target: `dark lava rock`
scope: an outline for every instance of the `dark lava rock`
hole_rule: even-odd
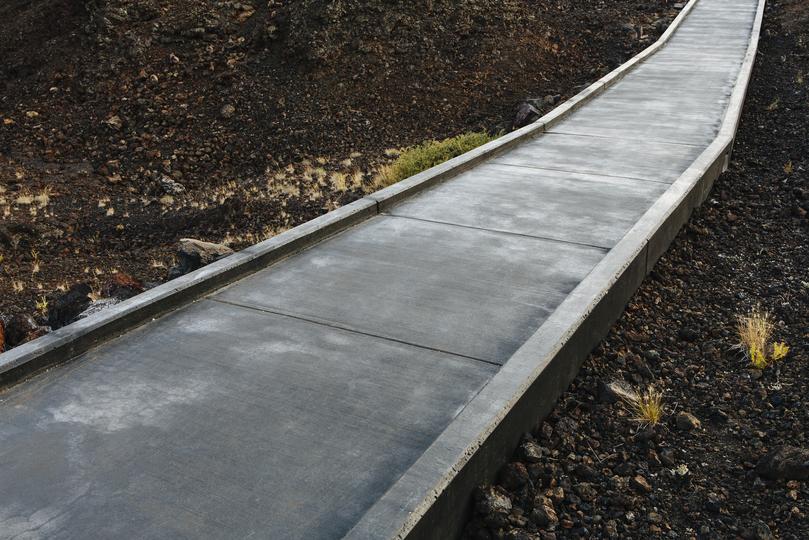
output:
[[[518,108],[516,115],[512,124],[512,128],[516,130],[532,123],[541,117],[541,112],[529,103],[523,102]]]
[[[629,484],[631,488],[635,491],[640,494],[644,494],[651,493],[652,489],[651,485],[646,478],[641,475],[636,475],[630,480]]]
[[[665,448],[659,453],[659,457],[662,464],[668,467],[672,467],[676,464],[676,460],[674,450],[670,448]]]
[[[699,333],[696,329],[689,327],[684,327],[679,330],[678,335],[681,339],[688,342],[692,342],[696,341],[699,337]]]
[[[607,403],[613,403],[617,402],[620,398],[620,394],[616,390],[614,383],[608,383],[600,380],[598,383],[597,395],[600,402]]]
[[[529,441],[522,444],[520,448],[520,454],[525,461],[529,463],[537,463],[541,461],[543,456],[542,447],[533,442]]]
[[[719,425],[725,424],[728,422],[729,418],[728,414],[719,408],[715,408],[711,410],[709,418],[712,423]]]
[[[496,525],[505,525],[512,510],[512,502],[504,490],[494,486],[482,487],[477,493],[476,498],[475,507],[478,513],[482,515],[487,522]]]
[[[581,463],[575,466],[573,471],[575,475],[579,478],[583,480],[593,480],[597,478],[597,471],[591,467],[585,464]]]
[[[206,242],[195,239],[185,238],[180,240],[177,252],[179,263],[169,271],[168,279],[174,279],[195,270],[212,263],[219,259],[225,257],[234,253],[232,249],[224,245]]]
[[[715,494],[709,493],[706,500],[704,505],[705,509],[711,512],[716,513],[720,513],[722,509],[722,503],[720,498]]]
[[[514,462],[508,464],[502,469],[498,478],[501,486],[510,491],[517,490],[530,482],[529,474],[524,464],[519,462]]]
[[[85,283],[81,283],[73,286],[67,291],[48,301],[48,324],[54,330],[62,327],[68,324],[77,318],[92,302],[90,295],[92,291],[91,286]]]
[[[773,480],[805,480],[809,479],[809,450],[790,446],[782,446],[768,453],[760,459],[756,467],[756,472],[762,477]]]
[[[514,530],[508,532],[505,538],[507,540],[540,540],[540,535],[536,533],[529,532],[524,530]]]
[[[759,520],[757,520],[748,528],[742,531],[741,536],[744,540],[773,540],[775,538],[767,524]]]
[[[534,509],[530,516],[531,521],[535,523],[537,526],[545,528],[557,524],[559,520],[551,499],[543,495],[538,495],[534,500]]]
[[[574,486],[574,490],[579,497],[583,500],[587,502],[591,502],[595,500],[598,496],[598,492],[592,483],[581,483]]]
[[[701,425],[700,420],[690,413],[685,411],[681,411],[675,418],[675,422],[678,429],[682,431],[689,431],[700,427]]]
[[[105,297],[114,298],[118,300],[124,300],[130,298],[139,294],[145,290],[144,283],[123,272],[118,272],[113,275],[111,280],[105,286],[103,290]]]
[[[32,316],[20,314],[5,320],[0,319],[0,346],[0,352],[12,347],[20,345],[48,333],[50,329],[46,327],[38,325]]]

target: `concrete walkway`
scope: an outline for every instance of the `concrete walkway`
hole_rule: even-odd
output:
[[[340,538],[351,530],[619,240],[716,137],[751,37],[757,0],[700,0],[667,45],[598,97],[549,131],[334,237],[97,348],[0,395],[0,538]],[[385,538],[394,529],[369,534]]]

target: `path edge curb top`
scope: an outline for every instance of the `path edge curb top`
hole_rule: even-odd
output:
[[[73,359],[96,346],[194,301],[214,291],[312,246],[381,212],[389,206],[438,183],[456,176],[469,168],[545,131],[578,109],[618,81],[633,68],[664,45],[699,0],[690,0],[659,39],[634,57],[531,124],[368,196],[291,229],[186,275],[165,283],[100,312],[0,354],[0,392],[40,372]]]
[[[469,514],[471,493],[480,483],[491,482],[519,443],[522,434],[534,430],[551,411],[558,398],[574,379],[586,357],[607,333],[643,280],[689,218],[692,211],[706,199],[716,178],[727,169],[757,51],[766,0],[758,0],[750,41],[717,136],[710,144],[564,301],[525,344],[513,354],[489,383],[465,408],[417,461],[361,519],[345,538],[352,540],[376,538],[445,539],[460,537]],[[696,4],[700,0],[691,0],[681,15]]]

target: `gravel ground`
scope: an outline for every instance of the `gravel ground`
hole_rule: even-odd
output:
[[[710,198],[695,214],[628,305],[625,313],[586,361],[579,375],[537,432],[527,435],[494,485],[480,486],[466,533],[467,539],[634,538],[809,538],[809,270],[809,120],[809,6],[801,0],[768,1],[758,57],[730,169],[717,182]],[[771,312],[775,325],[773,340],[786,342],[791,348],[785,359],[762,370],[753,369],[735,346],[737,317],[757,307]],[[663,391],[664,418],[657,426],[640,426],[614,391],[616,382],[643,390],[651,386]]]

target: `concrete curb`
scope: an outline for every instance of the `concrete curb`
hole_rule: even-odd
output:
[[[468,405],[418,460],[363,517],[346,537],[353,540],[385,537],[416,539],[444,539],[459,537],[468,518],[470,496],[476,486],[494,479],[499,469],[511,455],[523,433],[533,430],[550,412],[559,396],[575,377],[584,359],[606,334],[640,284],[689,218],[691,211],[705,200],[716,178],[727,168],[756,53],[766,0],[759,0],[750,43],[729,102],[718,136],[565,300],[539,329],[506,363],[485,388]]]
[[[0,390],[45,369],[72,359],[93,347],[222,287],[304,249],[381,212],[390,205],[460,173],[544,131],[566,117],[616,82],[637,65],[664,45],[698,0],[691,0],[660,38],[642,52],[597,81],[535,122],[464,154],[341,208],[331,212],[180,278],[168,282],[88,318],[76,322],[0,355]]]

